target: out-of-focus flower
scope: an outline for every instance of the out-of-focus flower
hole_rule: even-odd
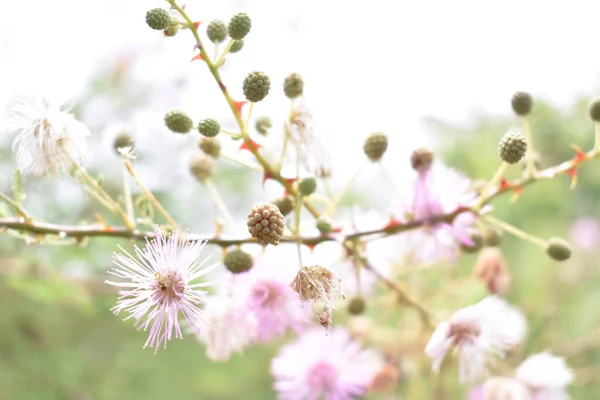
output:
[[[595,218],[580,218],[573,223],[570,230],[570,235],[572,243],[579,248],[590,251],[597,251],[600,244],[600,223]]]
[[[516,374],[516,378],[526,384],[531,390],[533,394],[533,399],[538,400],[554,400],[569,399],[565,389],[574,380],[574,374],[566,365],[565,360],[561,357],[555,356],[547,352],[530,355],[517,369]]]
[[[412,185],[401,191],[399,196],[395,201],[392,213],[395,219],[401,222],[413,220],[427,220],[433,217],[454,212],[468,204],[475,197],[475,193],[470,190],[471,182],[466,176],[438,162],[422,168],[417,171],[417,177]],[[426,223],[422,228],[404,232],[402,237],[416,262],[431,263],[446,259],[452,259],[457,255],[459,243],[469,246],[473,244],[470,238],[470,230],[475,218],[471,213],[463,212],[454,218],[453,223],[443,222]]]
[[[281,247],[277,249],[273,249],[266,254],[255,259],[254,266],[249,272],[238,274],[232,282],[231,292],[237,293],[240,297],[240,301],[246,305],[246,312],[253,316],[257,321],[256,338],[260,341],[267,341],[275,337],[282,336],[289,327],[295,332],[299,332],[309,324],[311,311],[309,307],[303,307],[299,295],[290,288],[289,284],[298,270],[293,259],[290,259],[288,252],[292,250],[289,246]]]
[[[154,347],[156,352],[162,343],[166,349],[167,341],[171,339],[174,333],[176,338],[183,338],[179,320],[180,314],[188,325],[196,335],[201,335],[203,330],[213,328],[201,308],[202,300],[205,293],[201,288],[214,285],[213,282],[194,282],[212,270],[213,266],[205,266],[207,259],[198,261],[205,242],[188,242],[178,230],[166,236],[161,231],[157,231],[155,239],[149,241],[143,250],[135,245],[134,249],[136,257],[121,249],[122,253],[115,253],[113,259],[117,267],[110,270],[109,274],[130,281],[122,282],[105,281],[105,283],[122,288],[116,306],[111,309],[116,315],[124,310],[130,314],[126,319],[134,318],[138,329],[146,330],[150,327],[149,336],[144,346]]]
[[[518,368],[514,377],[491,377],[485,383],[470,390],[469,395],[469,400],[565,400],[570,399],[565,389],[574,379],[573,373],[566,365],[563,358],[545,352],[529,356]]]
[[[377,354],[369,350],[362,350],[359,342],[351,340],[350,336],[347,331],[337,327],[327,336],[320,330],[313,330],[305,333],[294,343],[284,346],[277,357],[271,362],[271,371],[275,379],[275,388],[278,393],[278,397],[283,400],[311,400],[321,398],[328,400],[350,400],[365,395],[370,383],[382,364]]]
[[[496,247],[486,247],[481,251],[476,264],[474,273],[478,277],[485,283],[490,293],[502,295],[506,293],[510,287],[511,279],[510,272],[500,250]]]
[[[508,377],[492,377],[483,384],[473,389],[469,393],[469,400],[532,400],[532,397],[527,386],[517,379]]]
[[[62,109],[60,104],[54,102],[44,98],[30,97],[21,97],[13,100],[9,107],[9,129],[18,133],[14,140],[13,145],[20,168],[39,176],[48,172],[57,175],[61,167],[67,168],[73,163],[81,164],[87,157],[86,137],[90,135],[89,129],[83,124],[75,119],[73,115]]]
[[[487,358],[492,355],[504,356],[505,352],[510,350],[519,345],[526,333],[526,321],[522,313],[497,296],[490,296],[478,303],[459,310],[452,315],[450,319],[439,324],[426,347],[425,352],[433,361],[432,369],[438,373],[443,358],[450,348],[454,346],[459,355],[459,373],[461,383],[477,380],[486,373]]]
[[[204,310],[208,319],[213,324],[214,329],[208,330],[204,330],[198,339],[206,344],[208,358],[212,360],[221,362],[226,361],[231,357],[232,353],[239,352],[252,340],[255,334],[256,326],[256,319],[248,313],[244,306],[236,296],[217,295],[217,296],[206,297]]]

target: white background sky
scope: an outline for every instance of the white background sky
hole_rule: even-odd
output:
[[[330,145],[346,137],[354,147],[332,148],[335,162],[352,160],[360,151],[360,143],[368,132],[379,130],[389,133],[396,150],[404,154],[426,141],[421,121],[426,115],[464,123],[475,112],[510,115],[510,97],[514,91],[522,89],[561,105],[567,105],[578,95],[591,95],[600,89],[600,54],[598,50],[600,1],[537,1],[507,0],[500,2],[474,1],[413,1],[265,0],[245,1],[187,0],[188,10],[196,19],[209,21],[215,18],[226,20],[236,11],[248,11],[254,22],[244,50],[233,58],[224,73],[226,83],[237,98],[241,99],[241,79],[252,69],[266,70],[273,79],[273,92],[256,112],[287,109],[280,89],[281,81],[290,72],[300,72],[306,80],[306,103],[314,114],[316,131]],[[188,32],[166,40],[146,26],[144,19],[146,9],[168,5],[162,1],[120,0],[85,1],[79,0],[29,0],[4,2],[3,13],[6,17],[0,25],[0,104],[4,104],[13,93],[26,91],[57,92],[64,96],[76,97],[87,79],[99,63],[111,57],[121,48],[152,46],[156,48],[157,64],[149,64],[141,73],[159,81],[161,74],[189,73],[191,84],[179,107],[201,107],[207,114],[217,116],[228,112],[223,101],[211,101],[218,92],[205,69],[197,64],[187,65],[194,44]]]

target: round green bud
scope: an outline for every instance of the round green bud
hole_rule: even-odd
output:
[[[492,228],[486,228],[483,233],[483,235],[484,241],[486,246],[493,247],[497,246],[501,243],[502,235],[500,231],[496,229]]]
[[[168,12],[161,8],[150,9],[146,14],[146,22],[150,28],[157,30],[163,30],[168,28],[171,22],[171,18]]]
[[[229,49],[229,53],[236,53],[240,51],[242,49],[244,45],[244,40],[242,39],[238,39],[240,40],[233,40],[233,41]]]
[[[349,301],[347,310],[349,314],[354,315],[358,315],[362,314],[365,310],[366,308],[366,304],[365,300],[361,297],[354,297]]]
[[[226,23],[220,20],[213,20],[208,24],[206,32],[208,37],[210,41],[217,44],[222,42],[226,39],[227,35],[227,27]]]
[[[134,143],[134,139],[133,138],[129,133],[125,132],[120,132],[115,138],[113,142],[113,146],[116,152],[119,153],[119,149],[125,147],[133,147]]]
[[[387,149],[388,145],[388,136],[381,132],[374,132],[369,135],[365,141],[363,147],[363,151],[371,161],[379,161]]]
[[[265,116],[258,118],[255,123],[255,127],[258,132],[263,135],[267,135],[268,134],[268,130],[272,127],[272,122],[270,118],[266,116]]]
[[[214,162],[212,158],[204,154],[195,154],[191,159],[189,165],[190,171],[201,183],[212,176],[214,166]]]
[[[411,155],[411,163],[413,170],[420,171],[428,169],[431,165],[433,161],[434,155],[433,157],[433,152],[425,148],[421,148],[413,151]]]
[[[198,123],[198,129],[199,133],[206,137],[212,138],[218,135],[221,129],[219,122],[213,119],[204,119]]]
[[[254,71],[247,75],[243,82],[243,92],[247,100],[251,102],[257,102],[263,100],[269,92],[270,86],[270,80],[268,76],[262,72],[258,71]]]
[[[204,153],[214,158],[218,158],[220,156],[221,146],[220,142],[218,138],[202,137],[199,142],[199,146]]]
[[[316,222],[316,226],[320,233],[323,234],[327,234],[331,232],[333,227],[333,223],[330,218],[324,217],[319,217]]]
[[[251,28],[251,20],[249,16],[245,13],[238,13],[232,17],[229,23],[228,27],[228,31],[229,35],[232,39],[239,40],[243,39],[249,32]]]
[[[529,93],[525,92],[516,92],[513,96],[511,101],[513,110],[517,115],[521,116],[525,116],[530,113],[533,106],[533,98]]]
[[[291,196],[283,196],[285,197],[278,198],[272,201],[271,203],[276,206],[278,207],[278,208],[284,217],[294,210],[295,206],[295,199]]]
[[[521,133],[516,131],[506,133],[500,142],[498,148],[501,159],[506,162],[510,164],[514,164],[518,162],[522,159],[525,154],[527,149],[527,144],[526,139]]]
[[[462,251],[469,254],[474,253],[480,250],[483,246],[484,242],[484,238],[482,234],[478,232],[475,232],[470,235],[470,239],[472,240],[473,244],[470,246],[463,244],[460,245]]]
[[[176,23],[171,22],[167,28],[163,30],[164,35],[168,37],[172,37],[176,35],[178,32],[180,28],[180,25]]]
[[[589,108],[589,114],[591,118],[594,122],[600,122],[600,95],[599,97],[595,97],[590,103]]]
[[[164,121],[167,128],[173,132],[178,133],[184,134],[189,132],[193,127],[193,122],[189,116],[185,113],[181,111],[177,110],[172,110],[167,113],[164,118]]]
[[[548,241],[548,245],[546,251],[549,256],[553,259],[559,261],[564,261],[570,258],[572,252],[570,244],[566,240],[559,238],[550,238]]]
[[[300,75],[296,73],[292,73],[285,78],[283,86],[285,95],[290,99],[295,99],[303,94],[304,81]]]
[[[253,259],[251,255],[239,249],[235,249],[227,252],[223,260],[225,267],[231,272],[235,274],[246,272],[252,268],[253,264]]]
[[[298,183],[298,189],[300,193],[304,196],[308,196],[315,192],[317,185],[317,181],[313,178],[305,178]]]

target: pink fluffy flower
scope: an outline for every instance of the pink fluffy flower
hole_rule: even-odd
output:
[[[393,217],[400,222],[406,222],[412,220],[427,220],[433,217],[454,212],[474,199],[475,195],[470,189],[471,182],[468,178],[459,172],[447,167],[443,164],[434,162],[430,167],[420,168],[414,181],[411,186],[401,191],[401,195],[396,201],[393,210]],[[457,253],[459,244],[472,245],[470,237],[470,230],[475,218],[471,213],[462,212],[450,223],[445,222],[427,223],[421,228],[402,233],[402,237],[416,262],[427,263],[437,262],[443,259],[453,259]]]
[[[522,313],[509,305],[498,296],[490,296],[478,303],[459,310],[452,315],[450,319],[439,324],[426,347],[425,352],[433,361],[432,370],[438,372],[443,359],[450,348],[454,347],[459,354],[459,373],[461,383],[477,380],[486,374],[488,358],[493,355],[503,357],[505,353],[520,344],[526,334],[526,321]]]
[[[365,395],[369,385],[382,364],[377,355],[373,351],[361,349],[360,343],[351,339],[347,331],[340,328],[335,328],[327,336],[319,329],[306,332],[294,343],[289,344],[281,349],[279,356],[272,360],[271,371],[275,380],[275,388],[278,393],[278,398],[284,400],[314,400],[322,398],[326,400],[349,400]]]
[[[237,275],[233,281],[233,292],[237,292],[248,313],[255,318],[257,323],[256,334],[256,339],[260,341],[267,341],[275,337],[282,336],[288,328],[298,332],[311,322],[311,307],[303,306],[298,294],[290,288],[290,283],[294,278],[299,269],[294,258],[290,258],[289,252],[295,250],[288,246],[278,246],[278,249],[272,249],[266,254],[256,259],[253,267],[249,272]]]
[[[130,314],[125,319],[134,318],[137,328],[145,331],[150,328],[149,336],[144,346],[154,347],[156,352],[162,343],[166,349],[167,341],[171,339],[174,333],[176,338],[183,338],[179,320],[180,314],[193,332],[199,335],[205,329],[211,328],[211,324],[206,318],[201,310],[202,298],[205,293],[201,288],[214,285],[212,282],[192,283],[208,273],[213,267],[205,267],[206,260],[198,261],[205,242],[187,242],[183,235],[177,231],[168,236],[157,230],[155,239],[148,241],[144,249],[134,246],[135,257],[121,248],[123,254],[115,253],[113,258],[116,266],[108,273],[129,282],[118,282],[106,281],[105,283],[122,288],[116,306],[111,309],[116,315],[124,310]]]

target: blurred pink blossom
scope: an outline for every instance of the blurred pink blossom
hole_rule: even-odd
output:
[[[360,343],[351,339],[348,332],[340,328],[335,328],[326,336],[321,329],[309,331],[300,336],[296,342],[289,344],[282,348],[279,354],[271,363],[271,371],[275,380],[275,388],[278,393],[278,398],[284,400],[311,400],[321,398],[328,400],[349,400],[365,395],[371,381],[382,365],[382,363],[377,354],[370,350],[362,350]]]
[[[597,219],[591,218],[579,218],[571,225],[570,234],[571,240],[574,245],[582,249],[590,251],[598,251],[600,244],[600,224]]]

